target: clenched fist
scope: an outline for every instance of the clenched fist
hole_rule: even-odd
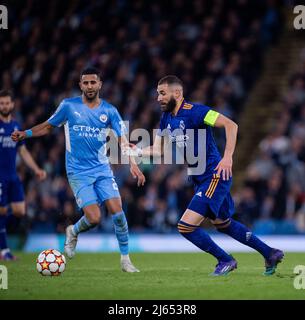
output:
[[[16,142],[24,140],[26,137],[26,135],[25,131],[21,131],[18,130],[14,131],[11,135],[11,139]]]

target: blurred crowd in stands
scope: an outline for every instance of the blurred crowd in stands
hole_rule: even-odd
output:
[[[305,47],[300,54],[298,66],[290,78],[288,91],[283,95],[281,104],[282,106],[275,120],[269,134],[262,140],[259,146],[259,154],[255,160],[249,165],[247,170],[243,189],[235,195],[238,203],[237,210],[240,214],[245,213],[243,216],[249,224],[254,224],[254,228],[261,233],[305,233]]]
[[[15,94],[15,117],[25,129],[49,118],[63,98],[79,95],[78,81],[81,70],[88,66],[96,66],[101,70],[103,82],[102,96],[118,108],[124,120],[132,121],[130,129],[138,128],[157,129],[161,113],[156,97],[156,85],[159,79],[168,74],[175,74],[184,81],[186,100],[206,104],[237,121],[248,93],[262,70],[262,58],[267,48],[276,42],[281,31],[281,12],[274,1],[248,0],[183,1],[179,0],[161,1],[118,0],[114,1],[62,1],[56,0],[48,1],[28,0],[9,4],[9,30],[0,32],[1,49],[0,84],[1,89],[12,89]],[[281,118],[270,135],[262,142],[260,156],[250,167],[247,173],[247,183],[237,197],[237,209],[247,215],[249,224],[253,224],[257,218],[293,218],[296,212],[304,212],[304,139],[305,97],[304,90],[305,68],[304,72],[297,75],[291,80],[291,90],[285,99]],[[176,223],[192,197],[193,192],[184,167],[173,165],[154,165],[148,163],[141,165],[147,179],[145,188],[138,188],[126,165],[113,166],[131,231],[141,231],[170,232],[176,230]],[[39,184],[20,161],[18,167],[26,191],[27,213],[25,228],[34,232],[64,232],[65,227],[79,218],[81,213],[77,210],[73,194],[66,180],[64,164],[65,150],[63,129],[55,129],[51,135],[42,138],[27,140],[27,145],[36,160],[48,173],[48,179]],[[92,232],[112,230],[112,222],[104,209],[102,224]],[[224,131],[215,130],[215,136],[221,150],[224,146]]]

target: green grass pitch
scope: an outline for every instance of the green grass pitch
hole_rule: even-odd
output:
[[[204,253],[131,253],[132,261],[142,272],[133,274],[125,273],[120,270],[119,254],[111,253],[79,253],[71,260],[67,260],[66,271],[59,277],[43,277],[36,270],[36,254],[18,253],[19,261],[13,262],[0,262],[0,264],[8,266],[8,290],[0,290],[0,300],[5,299],[69,299],[138,300],[188,299],[195,300],[218,299],[305,299],[305,290],[298,290],[294,288],[293,283],[296,276],[293,272],[295,266],[305,264],[304,254],[298,253],[286,253],[285,258],[282,263],[278,265],[277,273],[268,277],[262,275],[264,268],[264,261],[258,253],[245,253],[233,254],[238,261],[238,269],[226,276],[216,278],[208,276],[214,269],[216,259]]]

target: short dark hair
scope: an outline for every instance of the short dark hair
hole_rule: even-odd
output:
[[[158,85],[166,84],[170,85],[177,84],[183,87],[183,83],[177,76],[173,75],[168,75],[164,77],[159,80]]]
[[[80,75],[80,79],[81,79],[83,75],[93,75],[91,74],[97,75],[98,78],[101,79],[101,75],[99,70],[97,68],[93,67],[88,67],[84,69],[83,69]]]
[[[12,101],[14,98],[12,91],[4,89],[2,90],[0,90],[0,97],[10,97]]]

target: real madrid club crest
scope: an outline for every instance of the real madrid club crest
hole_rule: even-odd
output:
[[[106,114],[101,114],[99,118],[101,122],[106,123],[108,119],[108,118]]]
[[[179,126],[183,131],[185,129],[185,125],[183,120],[181,120]]]

